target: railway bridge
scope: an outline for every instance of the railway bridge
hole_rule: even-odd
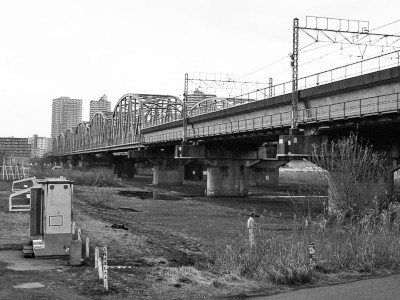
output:
[[[323,72],[299,79],[297,128],[290,127],[294,116],[291,105],[292,97],[290,82],[274,86],[270,85],[238,97],[207,97],[190,107],[177,96],[133,93],[122,95],[112,113],[96,113],[90,121],[78,124],[53,140],[52,160],[71,166],[88,166],[100,161],[113,164],[119,173],[124,167],[132,177],[134,168],[144,162],[153,164],[153,184],[176,185],[183,184],[186,168],[186,177],[201,178],[203,168],[207,170],[207,185],[206,194],[210,196],[245,196],[250,185],[272,186],[279,184],[279,168],[289,160],[305,158],[309,155],[313,145],[327,139],[355,132],[368,139],[376,147],[387,152],[392,160],[394,171],[400,162],[400,67],[398,51],[393,58],[359,62],[358,69],[351,65]]]

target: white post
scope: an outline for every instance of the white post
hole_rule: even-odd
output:
[[[72,233],[74,236],[75,232],[75,228],[76,224],[74,220],[72,223]]]
[[[104,246],[103,249],[103,263],[104,281],[104,287],[108,292],[108,278],[107,261],[107,246]]]
[[[99,253],[99,251],[98,247],[95,247],[95,259],[94,257],[95,263],[95,269],[99,268],[98,267]]]
[[[82,241],[81,234],[81,229],[78,229],[77,233],[78,231],[78,239],[77,237],[78,241]]]
[[[86,256],[86,258],[89,258],[89,237],[86,237],[86,250],[85,248],[86,252],[85,250]]]
[[[103,278],[103,267],[101,259],[101,257],[98,257],[98,267],[99,279],[102,280]]]

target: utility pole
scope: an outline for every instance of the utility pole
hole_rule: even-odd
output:
[[[184,92],[182,112],[183,126],[183,134],[182,145],[186,145],[187,143],[187,114],[188,88],[188,73],[185,73],[185,77]]]
[[[311,16],[307,16],[305,26],[299,26],[299,18],[293,18],[293,51],[290,56],[291,60],[292,74],[292,107],[291,132],[294,133],[298,126],[298,103],[299,99],[298,86],[298,78],[299,34],[300,30],[316,42],[321,42],[356,45],[360,52],[362,59],[368,47],[396,48],[396,44],[400,43],[400,35],[390,34],[370,33],[368,21],[355,20],[331,18]]]
[[[291,128],[292,130],[297,128],[298,108],[298,57],[299,35],[299,19],[294,17],[293,24],[293,51],[291,55],[292,79],[292,111]]]

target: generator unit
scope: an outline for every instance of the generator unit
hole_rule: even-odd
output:
[[[32,239],[32,245],[23,246],[24,256],[34,256],[38,258],[43,257],[60,257],[69,256],[69,250],[72,238],[72,206],[73,182],[63,177],[58,178],[53,178],[37,179],[37,184],[30,188],[30,235]]]

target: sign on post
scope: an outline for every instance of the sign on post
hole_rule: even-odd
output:
[[[315,255],[316,251],[315,249],[315,245],[312,241],[310,244],[309,242],[309,249],[308,247],[309,257],[309,264],[313,266],[315,265],[316,258]]]
[[[108,277],[107,260],[107,246],[104,246],[103,249],[103,279],[104,287],[107,291],[108,289]]]
[[[81,234],[82,233],[80,227],[77,231],[77,239],[78,241],[82,241]]]

